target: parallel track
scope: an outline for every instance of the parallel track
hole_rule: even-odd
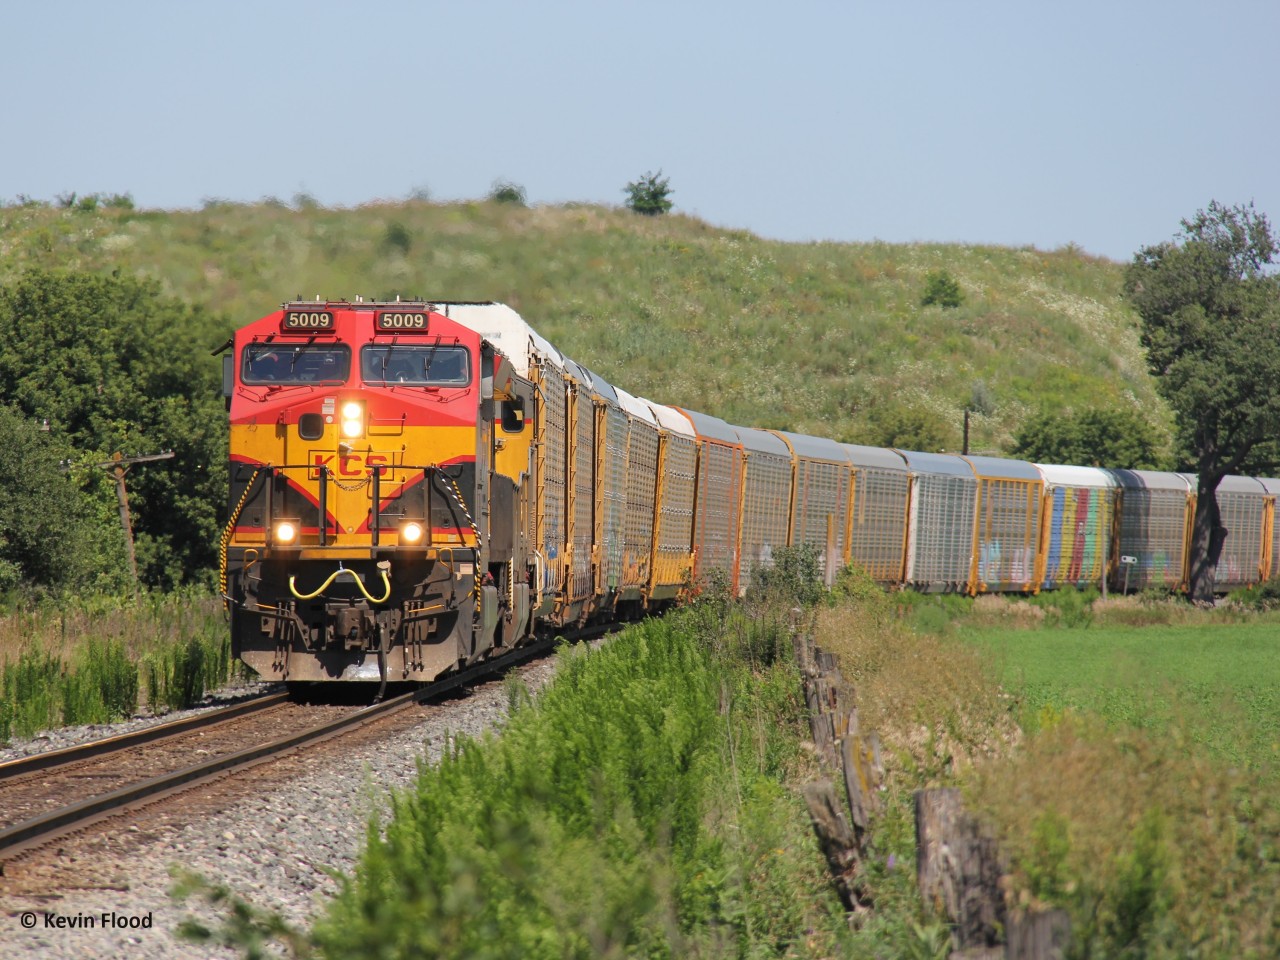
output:
[[[59,837],[192,788],[213,779],[349,731],[416,703],[430,700],[484,676],[514,666],[546,650],[564,637],[544,638],[494,661],[482,662],[417,691],[353,711],[328,722],[136,783],[33,817],[0,830],[0,875],[5,861],[38,848]],[[228,709],[78,746],[0,764],[0,785],[19,776],[41,771],[52,772],[63,766],[181,735],[276,705],[289,698],[286,693],[263,697]],[[597,634],[608,627],[574,633],[572,640]]]

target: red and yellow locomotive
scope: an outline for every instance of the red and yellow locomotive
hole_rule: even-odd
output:
[[[296,682],[335,680],[425,681],[522,641],[532,633],[536,552],[528,541],[533,467],[532,410],[535,386],[480,334],[423,302],[294,302],[238,331],[223,371],[230,412],[231,518],[222,543],[223,591],[231,609],[233,653],[262,676]]]

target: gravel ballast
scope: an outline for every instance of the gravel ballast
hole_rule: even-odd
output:
[[[498,728],[508,713],[507,689],[502,679],[476,686],[403,730],[317,756],[300,755],[303,772],[285,779],[269,779],[263,789],[202,817],[176,817],[168,824],[120,822],[102,831],[102,837],[71,840],[58,852],[58,863],[45,887],[28,877],[0,878],[0,957],[104,957],[153,958],[238,957],[235,951],[179,940],[175,930],[185,917],[194,916],[209,924],[222,918],[196,897],[181,906],[171,899],[174,865],[194,871],[214,884],[224,884],[259,906],[279,911],[290,922],[302,925],[338,887],[327,870],[351,871],[366,834],[369,816],[389,810],[389,793],[414,781],[420,762],[437,763],[448,741],[458,735],[479,737]],[[556,672],[554,656],[512,670],[532,692],[544,686]],[[75,733],[58,736],[59,747]]]

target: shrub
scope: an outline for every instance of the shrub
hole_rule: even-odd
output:
[[[1101,597],[1096,587],[1090,586],[1083,589],[1067,587],[1039,594],[1028,599],[1030,603],[1044,610],[1045,616],[1044,625],[1050,627],[1058,626],[1071,627],[1087,627],[1092,623],[1094,615],[1094,603]]]
[[[556,682],[534,705],[519,705],[502,738],[482,744],[463,741],[410,793],[397,799],[395,818],[383,832],[374,830],[359,868],[315,930],[324,954],[339,956],[665,956],[707,952],[748,955],[796,936],[819,934],[812,897],[828,898],[819,873],[796,872],[787,848],[806,845],[795,803],[774,779],[793,759],[799,704],[794,669],[788,664],[763,673],[744,669],[729,643],[712,652],[675,618],[634,627],[597,652],[564,654]]]
[[[655,216],[667,213],[674,204],[668,198],[672,191],[669,185],[669,178],[664,178],[660,169],[657,173],[648,172],[638,180],[627,184],[624,190],[628,197],[626,206],[633,211],[642,215]]]
[[[932,410],[907,405],[894,399],[873,408],[870,413],[870,436],[860,441],[870,445],[928,452],[940,451],[954,445],[951,441],[955,434],[953,428],[938,414]]]
[[[755,599],[765,605],[787,607],[813,607],[825,593],[817,549],[808,543],[793,547],[781,548],[774,550],[772,564],[755,570],[752,591]]]
[[[924,293],[921,302],[922,306],[937,305],[944,308],[957,308],[963,304],[964,298],[959,283],[946,271],[937,271],[929,273],[926,277]]]
[[[1248,609],[1260,611],[1267,611],[1280,608],[1280,577],[1273,577],[1265,582],[1233,591],[1230,595],[1230,600],[1235,603]]]
[[[505,204],[510,204],[522,207],[526,205],[526,191],[522,186],[506,180],[495,180],[488,196],[489,201]]]
[[[392,221],[385,229],[382,241],[382,245],[384,249],[405,254],[409,252],[412,246],[412,237],[410,231],[400,221]]]

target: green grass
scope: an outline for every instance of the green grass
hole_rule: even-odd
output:
[[[630,392],[724,417],[730,421],[870,443],[895,409],[913,410],[936,424],[949,450],[960,446],[964,410],[980,394],[982,412],[971,422],[973,450],[1003,450],[1022,421],[1042,408],[1132,404],[1167,432],[1168,415],[1146,372],[1134,317],[1121,300],[1121,266],[1068,248],[1052,251],[959,245],[780,243],[682,216],[640,217],[624,209],[579,205],[523,207],[487,202],[437,204],[415,201],[336,209],[307,205],[212,203],[198,212],[0,207],[0,283],[32,266],[123,271],[157,278],[167,291],[244,323],[299,295],[335,298],[413,296],[441,299],[495,299],[509,303],[564,352]],[[965,300],[956,310],[921,306],[927,276],[941,269],[959,281]],[[193,332],[193,349],[207,352],[218,338]]]
[[[1019,698],[1023,727],[1031,732],[1066,710],[1095,714],[1109,723],[1133,726],[1156,735],[1185,737],[1226,762],[1260,770],[1272,769],[1280,758],[1280,638],[1274,617],[1240,623],[1114,628],[1016,630],[963,628],[960,635],[989,654],[999,666],[1004,686]]]
[[[820,623],[867,706],[860,710],[865,725],[880,730],[888,756],[890,796],[927,782],[961,785],[968,805],[997,836],[1009,867],[1003,884],[1013,911],[1066,908],[1073,924],[1068,957],[1227,958],[1280,956],[1280,803],[1276,799],[1275,618],[1230,606],[1210,611],[1157,598],[1096,601],[1085,612],[1082,598],[1055,594],[1030,602],[991,597],[948,602],[873,597],[858,618],[836,610]]]
[[[105,597],[80,598],[77,602],[18,610],[0,616],[0,743],[56,727],[118,721],[136,713],[141,696],[152,713],[188,707],[241,672],[230,656],[230,641],[217,599],[196,594],[143,595],[133,600]]]

